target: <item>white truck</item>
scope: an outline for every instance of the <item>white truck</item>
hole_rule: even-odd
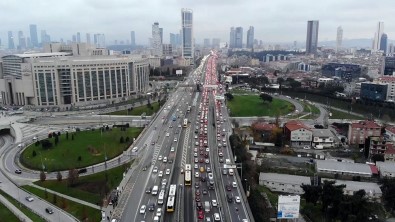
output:
[[[153,188],[151,193],[153,194],[151,195],[157,195],[158,193],[158,187],[156,184]]]
[[[204,204],[204,208],[206,213],[210,212],[211,208],[210,203],[209,201],[205,201]]]

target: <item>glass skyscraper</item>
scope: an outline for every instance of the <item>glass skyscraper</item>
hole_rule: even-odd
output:
[[[187,59],[193,59],[194,55],[193,38],[193,13],[191,9],[182,9],[181,13],[182,19],[182,56]]]
[[[318,39],[319,21],[317,20],[311,20],[313,21],[308,21],[307,31],[306,46],[306,53],[309,54],[316,54],[317,52]]]

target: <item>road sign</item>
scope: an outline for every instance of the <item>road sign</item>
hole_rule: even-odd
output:
[[[277,218],[280,219],[288,219],[299,218],[300,201],[300,197],[299,195],[291,196],[284,196],[280,195],[278,198],[278,207]]]

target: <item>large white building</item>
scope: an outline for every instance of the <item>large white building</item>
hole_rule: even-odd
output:
[[[25,105],[40,106],[81,106],[97,104],[106,104],[121,101],[127,99],[131,96],[146,91],[149,83],[149,63],[148,59],[138,59],[126,56],[93,55],[81,56],[72,56],[73,53],[67,52],[53,52],[49,53],[21,54],[8,55],[2,58],[4,68],[1,74],[0,82],[1,102],[4,105],[17,105],[21,106]]]
[[[161,33],[160,29],[159,24],[160,23],[156,22],[152,25],[152,37],[151,41],[152,55],[155,56],[162,56],[163,52],[162,51],[162,42]]]
[[[193,13],[191,9],[182,9],[181,12],[182,25],[181,29],[182,37],[182,57],[191,61],[192,65],[193,64],[194,52],[193,31]]]

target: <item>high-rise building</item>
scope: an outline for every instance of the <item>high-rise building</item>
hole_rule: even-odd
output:
[[[231,26],[230,33],[229,48],[235,48],[236,43],[235,40],[236,42],[235,37],[235,29],[236,28],[232,27]]]
[[[203,43],[203,47],[207,48],[211,47],[210,43],[210,39],[206,38],[205,38]]]
[[[373,51],[377,51],[380,49],[381,43],[380,45],[381,41],[381,37],[384,31],[384,23],[382,22],[378,22],[377,29],[375,33],[373,45]]]
[[[222,41],[218,38],[213,38],[212,41],[212,47],[215,48],[219,48],[220,46],[220,41]]]
[[[39,46],[38,37],[37,30],[37,26],[35,24],[31,24],[29,25],[30,33],[30,37],[31,43],[33,47],[37,47]]]
[[[77,38],[76,35],[72,35],[72,42],[77,42]]]
[[[12,31],[8,31],[8,48],[11,49],[15,49],[15,47],[13,35]]]
[[[250,26],[247,32],[247,48],[253,48],[254,44],[254,27],[252,26]]]
[[[162,47],[162,43],[160,33],[159,23],[157,22],[155,22],[152,26],[152,36],[151,41],[152,55],[157,56],[162,56],[162,52],[163,48]]]
[[[389,54],[394,54],[394,46],[392,42],[391,44],[390,42],[389,47],[388,49],[390,50],[388,50]]]
[[[77,44],[78,43],[82,42],[81,41],[81,36],[80,32],[77,32],[76,37]]]
[[[45,43],[49,43],[50,41],[50,37],[46,32],[46,30],[41,30],[41,44],[43,47]]]
[[[130,43],[133,47],[134,46],[136,45],[135,38],[135,31],[131,31],[131,36]]]
[[[235,47],[238,48],[243,48],[243,28],[241,27],[236,27],[235,32]]]
[[[106,46],[105,39],[105,35],[103,34],[97,33],[99,34],[94,34],[94,43],[97,48],[105,48]]]
[[[306,46],[306,53],[309,54],[316,54],[317,52],[318,39],[319,21],[317,20],[310,20],[312,21],[308,21],[307,31]]]
[[[336,52],[338,52],[342,46],[343,32],[343,30],[341,26],[340,25],[337,29],[336,47]]]
[[[170,33],[170,43],[174,49],[178,44],[177,43],[176,34],[172,33]]]
[[[160,37],[161,41],[161,44],[163,44],[163,28],[159,28]]]
[[[89,46],[91,44],[91,40],[90,33],[86,33],[86,42]]]
[[[26,40],[23,34],[23,31],[18,31],[18,48],[21,49],[26,49]]]
[[[384,52],[386,55],[387,51],[387,38],[388,40],[387,34],[383,33],[380,40],[380,50]]]
[[[181,11],[182,31],[181,36],[182,34],[182,57],[193,60],[194,56],[193,34],[193,13],[191,9],[182,9]]]

